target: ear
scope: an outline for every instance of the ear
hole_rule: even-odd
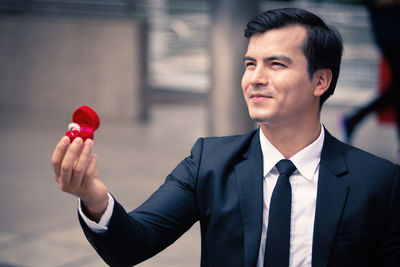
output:
[[[329,69],[320,69],[316,71],[315,72],[313,76],[314,92],[314,96],[320,96],[325,93],[328,89],[330,85],[332,78],[332,71]]]

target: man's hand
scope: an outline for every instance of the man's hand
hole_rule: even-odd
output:
[[[106,209],[108,202],[108,191],[106,187],[99,178],[96,166],[97,164],[97,155],[91,155],[93,144],[92,139],[88,139],[83,143],[82,138],[77,138],[70,144],[69,138],[64,136],[57,145],[52,156],[52,162],[54,173],[54,178],[59,184],[62,191],[72,194],[80,198],[83,204],[86,215],[91,219],[98,222]]]

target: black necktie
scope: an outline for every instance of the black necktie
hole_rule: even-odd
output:
[[[291,206],[292,193],[289,178],[296,168],[290,160],[285,159],[278,162],[276,166],[280,174],[275,187],[273,191],[270,204],[267,234],[264,259],[264,267],[285,267],[289,266],[290,238],[290,228]]]

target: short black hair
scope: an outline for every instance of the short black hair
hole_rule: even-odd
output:
[[[303,51],[307,61],[307,70],[311,80],[316,70],[323,69],[330,69],[332,72],[332,81],[327,91],[320,97],[320,107],[334,92],[339,74],[342,55],[343,53],[343,41],[339,32],[335,27],[327,25],[320,17],[308,11],[298,8],[282,8],[280,9],[268,10],[258,15],[248,22],[247,27],[244,32],[245,37],[249,38],[255,34],[260,34],[272,29],[282,28],[286,26],[295,25],[300,25],[305,27],[307,31],[307,38],[303,46]]]

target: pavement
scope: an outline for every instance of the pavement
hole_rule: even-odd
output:
[[[27,110],[4,108],[0,110],[0,171],[0,267],[12,266],[27,267],[40,266],[47,267],[69,267],[78,266],[89,267],[106,266],[87,242],[77,221],[76,198],[60,191],[52,176],[50,159],[54,146],[66,130],[71,114],[62,114],[53,110]],[[170,171],[186,156],[197,138],[210,135],[207,128],[208,109],[206,104],[162,103],[157,102],[151,105],[151,120],[147,123],[141,123],[125,118],[101,118],[101,125],[95,136],[95,151],[99,156],[98,168],[102,178],[110,190],[128,210],[133,209],[146,199],[162,182]],[[360,41],[345,41],[349,51],[345,56],[342,75],[336,93],[326,104],[321,115],[321,119],[330,132],[343,140],[340,117],[375,96],[376,77],[370,73],[376,73],[376,64],[378,56],[370,37],[362,36]],[[397,146],[394,126],[390,124],[381,124],[374,116],[370,116],[360,126],[355,134],[354,145],[390,160],[396,160]],[[200,266],[200,236],[199,225],[195,224],[186,234],[166,250],[138,266],[172,266],[176,267]],[[354,33],[365,34],[366,24],[365,10],[353,7],[349,9],[335,6],[342,22],[346,20],[346,14],[360,15],[359,24],[342,28],[349,31],[346,36],[354,37]]]

